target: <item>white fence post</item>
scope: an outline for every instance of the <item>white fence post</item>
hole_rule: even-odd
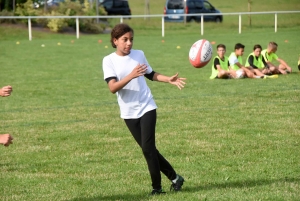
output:
[[[162,16],[162,37],[164,37],[164,16]]]
[[[241,20],[242,22],[241,18],[241,14],[239,14],[239,34],[241,34]]]
[[[76,36],[78,40],[79,38],[79,18],[87,19],[102,18],[116,18],[116,19],[120,18],[120,22],[123,23],[123,20],[124,16],[70,16],[0,16],[0,19],[27,19],[28,21],[28,27],[29,41],[33,40],[32,39],[32,33],[31,20],[32,18],[39,19],[62,19],[60,18],[66,19],[64,18],[71,19],[76,19]],[[300,13],[299,9],[295,11],[283,11],[261,12],[251,12],[251,15],[255,15],[268,14],[275,15],[274,18],[274,28],[275,34],[278,30],[278,14],[291,13],[300,14]],[[131,17],[137,18],[148,17],[161,17],[162,19],[162,37],[166,36],[165,35],[165,22],[164,17],[168,16],[165,14],[162,15],[158,14],[156,15],[132,15]],[[238,26],[238,31],[240,35],[242,31],[242,15],[250,14],[250,12],[241,12],[239,13],[223,13],[223,16],[230,15],[238,15],[239,19]],[[207,13],[198,13],[200,14],[195,14],[195,16],[200,16],[201,18],[201,27],[200,29],[201,35],[204,35],[204,16],[210,16],[213,14]],[[184,14],[185,17],[190,16],[188,15]],[[180,16],[184,16],[181,13]]]
[[[79,19],[77,16],[76,21],[76,36],[78,40],[79,38]]]
[[[205,34],[204,33],[204,22],[203,15],[201,15],[201,35]]]
[[[275,13],[275,34],[277,31],[277,13]]]
[[[28,25],[29,37],[29,41],[33,40],[32,39],[32,34],[31,23],[31,19],[29,16],[28,21]]]

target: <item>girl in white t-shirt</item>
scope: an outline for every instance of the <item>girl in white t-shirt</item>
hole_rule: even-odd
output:
[[[176,86],[180,89],[184,88],[185,81],[184,83],[185,78],[179,78],[178,73],[170,77],[154,72],[148,62],[142,50],[132,50],[134,33],[133,29],[126,24],[118,24],[113,29],[111,33],[111,43],[114,48],[116,48],[116,51],[103,58],[103,66],[104,78],[108,85],[109,90],[113,93],[116,93],[121,115],[134,138],[141,148],[147,163],[151,178],[153,190],[152,189],[151,195],[166,193],[162,190],[161,181],[161,176],[160,171],[164,173],[172,183],[170,188],[175,191],[180,191],[184,181],[183,177],[177,174],[170,164],[159,152],[156,148],[155,141],[156,111],[157,106],[156,105],[150,90],[145,80],[145,77],[153,81],[165,82]]]

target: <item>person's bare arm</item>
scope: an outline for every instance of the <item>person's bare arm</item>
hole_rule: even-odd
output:
[[[292,69],[283,59],[277,58],[277,61],[281,64],[286,68],[288,69],[286,70],[290,70],[288,71],[292,72]]]
[[[10,95],[12,91],[12,87],[8,85],[9,86],[5,86],[0,89],[0,96],[7,97],[5,96],[10,96]]]
[[[0,134],[0,144],[3,144],[4,146],[8,146],[13,143],[13,141],[12,143],[13,137],[9,134]]]
[[[176,86],[181,90],[183,87],[184,89],[185,82],[183,81],[187,79],[186,78],[182,78],[178,77],[178,73],[177,73],[174,75],[170,77],[160,74],[156,72],[153,77],[153,80],[156,81],[162,82],[169,83]]]
[[[120,90],[125,86],[133,79],[137,77],[142,76],[144,75],[147,69],[147,67],[144,63],[143,65],[139,65],[134,68],[133,71],[121,80],[118,81],[115,79],[110,80],[108,84],[109,90],[113,93],[115,93]]]
[[[253,78],[254,74],[247,68],[238,62],[236,63],[235,63],[240,69],[244,70],[245,73],[247,77],[252,78]]]
[[[243,68],[244,66],[238,62],[234,64],[236,65],[240,68]]]
[[[216,65],[216,67],[218,71],[219,72],[225,71],[221,68],[221,66],[220,65]]]
[[[269,61],[266,61],[267,66],[270,67],[276,67],[274,64]]]

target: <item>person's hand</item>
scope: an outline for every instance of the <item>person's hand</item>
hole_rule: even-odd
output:
[[[10,86],[5,86],[1,88],[0,91],[0,96],[7,97],[5,96],[10,96],[10,95],[12,91],[12,87]]]
[[[178,73],[176,73],[176,74],[170,77],[169,79],[169,83],[176,86],[181,90],[183,88],[184,88],[185,83],[186,84],[183,80],[186,80],[186,78],[180,78],[178,77]]]
[[[146,73],[147,67],[147,65],[145,64],[140,64],[136,66],[130,74],[132,78],[133,79],[137,77],[142,76]]]
[[[3,144],[5,146],[10,146],[8,145],[13,144],[12,139],[13,141],[13,137],[9,134],[0,134],[0,144]]]
[[[291,72],[292,74],[292,68],[289,66],[286,67],[290,74]]]

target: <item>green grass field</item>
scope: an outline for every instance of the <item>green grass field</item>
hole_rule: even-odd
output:
[[[273,26],[247,28],[239,35],[237,27],[226,26],[226,22],[219,27],[207,22],[204,37],[208,40],[226,44],[228,56],[236,42],[240,42],[246,45],[244,60],[251,51],[254,44],[258,43],[265,47],[269,41],[275,41],[279,44],[278,55],[293,67],[294,73],[280,76],[276,79],[209,80],[212,62],[202,69],[195,69],[189,64],[188,53],[190,46],[201,37],[199,33],[199,24],[192,23],[185,26],[181,24],[169,24],[166,28],[166,35],[163,44],[159,25],[145,29],[146,25],[141,26],[142,20],[127,21],[135,30],[134,48],[144,50],[150,65],[157,71],[170,76],[179,71],[180,76],[188,78],[186,86],[182,91],[168,84],[147,81],[158,106],[157,139],[157,146],[160,151],[186,180],[181,193],[168,192],[170,183],[163,175],[163,188],[167,191],[167,195],[154,197],[147,196],[151,189],[150,179],[145,161],[140,150],[120,117],[115,95],[110,93],[103,79],[102,58],[115,50],[109,45],[109,35],[81,35],[78,41],[73,34],[55,34],[33,31],[33,41],[28,41],[27,29],[0,26],[0,86],[11,84],[14,90],[10,97],[0,99],[0,112],[1,116],[0,133],[10,133],[15,137],[14,144],[7,148],[0,146],[0,200],[11,201],[51,201],[55,200],[72,201],[124,200],[128,201],[147,200],[171,201],[192,200],[300,200],[300,158],[299,154],[300,142],[300,98],[299,75],[297,65],[300,51],[299,42],[299,25],[282,27],[275,34]],[[100,38],[103,42],[97,43]]]

